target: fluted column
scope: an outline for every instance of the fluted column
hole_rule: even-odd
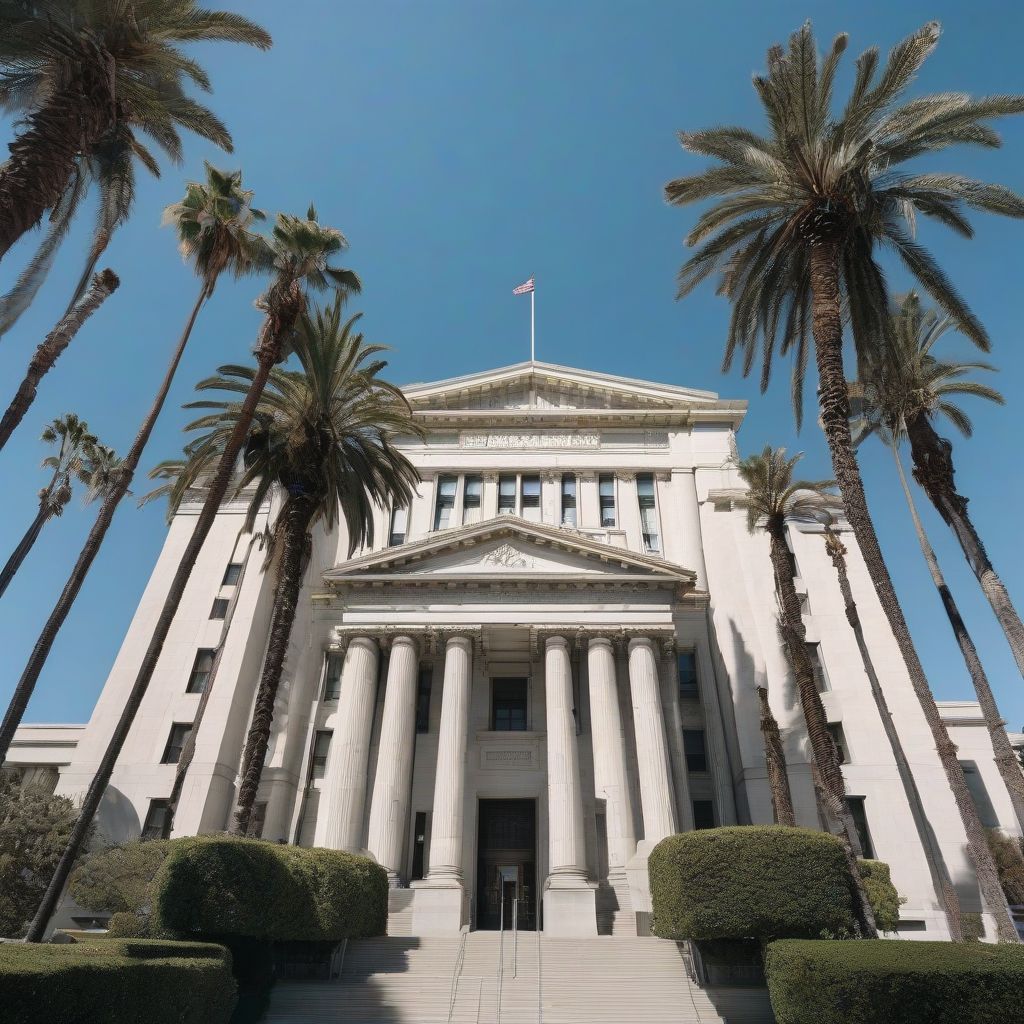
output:
[[[614,648],[608,638],[594,637],[588,643],[588,670],[595,787],[596,797],[605,801],[609,868],[623,868],[636,851],[636,837],[626,763],[626,752],[617,689]]]
[[[670,760],[665,735],[664,716],[660,693],[657,661],[651,638],[633,638],[628,645],[629,669],[641,799],[644,821],[644,839],[648,849],[676,830]]]
[[[416,644],[411,637],[403,635],[393,638],[389,662],[375,777],[369,819],[368,848],[379,864],[386,868],[391,882],[397,882],[400,870],[411,796],[412,772],[415,743],[415,719],[418,655]]]
[[[549,875],[584,880],[586,873],[586,858],[581,780],[573,704],[573,682],[568,642],[564,636],[547,637],[545,648],[545,666],[549,840]]]
[[[374,639],[362,636],[351,639],[348,646],[343,667],[336,725],[329,750],[314,845],[353,852],[363,849],[362,832],[367,784],[368,758],[375,700],[378,662],[378,645]]]
[[[434,884],[462,885],[463,877],[463,857],[464,796],[471,682],[472,650],[470,638],[462,636],[453,636],[447,640],[433,807],[427,882]]]

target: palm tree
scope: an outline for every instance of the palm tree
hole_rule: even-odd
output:
[[[98,494],[101,488],[100,478],[108,458],[116,458],[110,450],[99,444],[98,439],[89,431],[88,424],[72,412],[55,419],[42,431],[41,440],[48,444],[57,444],[57,453],[44,458],[42,466],[53,471],[49,483],[38,493],[39,505],[37,513],[25,534],[0,572],[0,596],[2,596],[50,518],[61,516],[72,495],[73,483],[77,481],[87,487],[87,501]]]
[[[157,392],[127,455],[114,473],[97,517],[63,590],[43,628],[18,683],[0,727],[0,759],[2,763],[57,636],[78,595],[107,534],[120,501],[128,493],[132,479],[165,402],[174,377],[200,311],[212,294],[221,274],[228,271],[238,276],[252,269],[252,255],[260,249],[250,228],[253,221],[263,219],[263,213],[251,207],[253,193],[242,188],[241,172],[221,172],[207,165],[206,185],[188,184],[184,201],[168,208],[165,218],[175,224],[183,257],[191,262],[200,279],[200,289]]]
[[[847,619],[853,631],[878,714],[894,757],[915,826],[923,848],[934,890],[944,908],[951,936],[956,941],[962,940],[962,923],[959,901],[934,831],[927,817],[922,798],[878,677],[866,640],[849,579],[846,561],[847,550],[834,526],[834,520],[829,512],[822,510],[820,517],[824,523],[823,535],[827,552],[835,568]]]
[[[393,443],[396,433],[420,434],[402,392],[379,378],[387,362],[374,358],[383,348],[366,344],[355,328],[358,315],[343,323],[339,298],[327,308],[303,317],[293,345],[299,369],[274,369],[258,405],[245,449],[245,471],[231,490],[236,498],[251,488],[246,528],[251,531],[259,511],[274,488],[286,497],[270,531],[270,550],[277,563],[270,637],[243,758],[235,827],[237,834],[246,835],[267,751],[275,703],[315,525],[322,520],[327,531],[334,528],[340,510],[347,527],[349,554],[374,539],[372,507],[409,502],[420,474]],[[227,397],[194,402],[188,407],[212,410],[185,428],[201,432],[190,445],[188,461],[170,498],[172,512],[190,487],[210,473],[238,419],[240,404]],[[246,394],[254,374],[251,368],[225,366],[219,376],[200,382],[198,390]]]
[[[793,400],[799,422],[804,376],[812,341],[817,366],[820,415],[847,517],[915,689],[959,809],[982,890],[1004,941],[1017,941],[981,825],[907,627],[871,520],[850,431],[848,395],[843,367],[843,318],[848,315],[859,356],[892,339],[884,275],[875,258],[878,247],[890,248],[969,338],[987,349],[987,334],[932,255],[914,239],[915,217],[930,216],[967,237],[973,232],[963,207],[1024,217],[1024,202],[1012,190],[946,173],[907,174],[899,166],[918,156],[961,143],[995,147],[1000,140],[987,121],[1024,110],[1024,97],[1004,95],[975,99],[961,93],[943,93],[897,102],[939,40],[939,24],[929,23],[894,47],[880,74],[877,49],[867,50],[858,60],[850,97],[838,117],[832,110],[833,83],[848,37],[839,34],[824,59],[819,58],[809,22],[791,37],[788,52],[777,44],[768,51],[768,71],[753,81],[769,121],[767,135],[732,126],[681,134],[682,146],[719,162],[703,173],[671,181],[664,191],[674,206],[717,197],[686,239],[698,249],[680,270],[678,295],[684,296],[721,268],[720,292],[733,304],[724,362],[726,370],[740,351],[745,373],[762,354],[762,388],[768,385],[775,350],[794,355]]]
[[[88,291],[73,307],[39,345],[29,364],[24,377],[12,401],[0,420],[0,450],[4,447],[12,434],[27,412],[36,397],[38,384],[42,378],[53,366],[86,321],[119,286],[119,278],[108,268],[95,276]]]
[[[207,485],[206,498],[172,580],[146,652],[118,722],[83,801],[78,820],[26,937],[27,941],[41,941],[92,822],[154,672],[189,577],[224,498],[238,458],[249,433],[256,407],[274,365],[285,357],[307,303],[307,290],[332,291],[345,295],[360,290],[359,277],[350,270],[332,267],[330,260],[348,246],[341,231],[318,224],[312,205],[305,218],[278,213],[272,235],[253,251],[254,265],[273,272],[271,283],[256,303],[265,313],[256,346],[257,368],[240,408],[233,431],[225,440],[214,475]]]
[[[1018,820],[1024,828],[1024,779],[981,661],[926,533],[903,468],[899,447],[902,440],[909,438],[917,481],[927,490],[928,473],[936,467],[932,439],[938,444],[952,481],[952,446],[937,434],[929,418],[943,415],[966,437],[973,435],[972,421],[956,401],[959,396],[973,396],[1001,404],[1005,401],[997,390],[979,381],[965,378],[974,370],[992,370],[986,363],[939,360],[932,351],[951,324],[933,311],[923,311],[918,297],[911,292],[893,311],[895,344],[885,352],[862,362],[860,383],[851,387],[857,414],[855,418],[858,442],[874,433],[891,451],[924,558],[970,675],[993,745],[995,760],[1011,798]],[[920,449],[921,437],[928,438],[924,454]],[[912,422],[916,424],[913,436],[909,428]]]
[[[757,690],[760,713],[760,726],[765,748],[766,766],[773,807],[774,819],[777,824],[791,827],[796,825],[796,821],[788,775],[784,749],[778,724],[770,707],[767,688],[759,686]]]
[[[820,507],[833,481],[794,480],[793,471],[803,454],[786,459],[785,450],[766,446],[760,455],[749,456],[738,463],[737,470],[749,489],[742,500],[747,509],[748,528],[752,533],[760,527],[768,534],[779,612],[779,626],[786,652],[793,671],[811,748],[813,768],[818,778],[827,818],[837,823],[851,873],[860,898],[858,910],[862,929],[867,937],[878,937],[870,903],[861,881],[857,860],[863,854],[859,838],[846,798],[845,784],[836,747],[828,728],[827,718],[816,682],[813,665],[807,649],[805,629],[795,585],[795,570],[790,557],[787,539],[787,521],[796,518],[811,518]]]
[[[149,152],[136,141],[138,133],[149,137],[174,161],[181,159],[180,129],[185,128],[229,150],[231,137],[216,115],[187,94],[190,85],[209,92],[210,80],[202,66],[180,48],[196,42],[222,40],[268,48],[272,42],[265,31],[242,15],[198,7],[195,0],[135,0],[129,6],[118,0],[0,0],[0,65],[5,71],[0,88],[0,108],[22,117],[24,130],[10,145],[10,156],[0,169],[0,257],[49,210],[57,208],[73,181],[80,159],[88,160],[125,125],[130,129],[133,152],[145,162]]]

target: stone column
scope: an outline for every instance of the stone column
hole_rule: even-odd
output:
[[[355,852],[363,850],[362,835],[367,783],[368,759],[376,691],[379,647],[374,639],[361,636],[351,640],[346,652],[342,674],[340,695],[335,728],[328,757],[314,842],[318,846]]]
[[[651,638],[633,638],[628,645],[629,670],[639,775],[639,784],[644,821],[644,840],[642,852],[646,854],[662,839],[676,831],[671,768],[665,733],[664,716],[660,693],[657,659]]]
[[[410,806],[413,762],[415,746],[415,718],[418,663],[418,654],[415,642],[411,637],[403,635],[394,638],[389,661],[375,778],[369,820],[368,849],[378,862],[387,869],[391,885],[398,884]]]
[[[626,763],[626,752],[617,689],[614,648],[608,637],[591,638],[588,647],[588,668],[595,788],[597,798],[605,800],[609,869],[623,869],[636,851],[636,837]]]

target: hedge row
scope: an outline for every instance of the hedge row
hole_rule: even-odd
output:
[[[818,937],[824,930],[837,935],[855,930],[851,880],[841,844],[833,835],[808,829],[772,826],[740,826],[695,831],[666,837],[651,853],[648,864],[654,915],[653,931],[659,936],[678,940],[804,938]]]
[[[767,949],[765,966],[771,1000],[777,1024],[973,1024],[1007,1024],[1024,1016],[1024,947],[1019,945],[959,944],[944,942],[894,942],[890,940],[836,941],[787,941],[772,942]]]
[[[227,1024],[236,1002],[236,987],[231,972],[230,956],[224,948],[210,944],[139,940],[96,940],[91,942],[54,945],[0,944],[0,1018],[6,1024],[214,1024]]]
[[[333,850],[294,847],[249,839],[201,838],[175,840],[154,881],[154,931],[179,937],[212,937],[231,936],[274,941],[329,941],[385,934],[387,919],[387,872],[368,858]]]
[[[889,865],[881,860],[860,859],[858,863],[865,890],[873,912],[878,929],[885,933],[896,932],[899,921],[899,909],[903,901],[892,882]]]

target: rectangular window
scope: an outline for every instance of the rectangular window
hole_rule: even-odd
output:
[[[613,474],[600,474],[599,482],[600,525],[605,528],[615,528],[617,521],[616,516],[615,493],[615,480]]]
[[[409,510],[404,506],[395,506],[392,510],[388,542],[389,546],[394,546],[399,545],[405,542],[407,531],[408,514]]]
[[[521,479],[521,516],[531,521],[539,522],[541,518],[540,500],[541,496],[541,483],[539,475],[523,475]]]
[[[705,734],[704,730],[697,730],[683,729],[683,743],[688,773],[707,773],[708,769]]]
[[[636,475],[636,482],[644,549],[648,553],[660,553],[660,538],[658,528],[657,514],[653,474],[645,473]]]
[[[801,615],[810,615],[811,613],[809,598],[809,594],[798,594],[798,601]]]
[[[492,680],[492,730],[497,731],[525,731],[527,727],[527,680],[523,678],[500,678]]]
[[[241,575],[242,567],[242,563],[234,562],[230,562],[226,568],[224,576],[222,580],[222,585],[227,586],[232,586],[237,585]]]
[[[573,528],[577,527],[577,481],[575,476],[570,474],[564,474],[561,480],[561,525]]]
[[[341,680],[344,659],[344,655],[340,652],[327,652],[325,660],[324,683],[322,697],[322,701],[336,701],[340,698]]]
[[[141,840],[161,839],[166,838],[166,830],[168,823],[168,811],[169,801],[165,799],[155,799],[150,801],[141,835]]]
[[[499,480],[498,510],[499,514],[516,514],[516,491],[517,483],[515,475],[500,475]]]
[[[867,821],[864,797],[854,796],[847,796],[846,801],[852,817],[861,844],[863,857],[867,859],[874,859],[875,855]]]
[[[964,774],[966,783],[982,824],[985,828],[995,828],[1000,825],[976,761],[959,761]]]
[[[182,750],[192,730],[192,723],[174,723],[172,727],[161,761],[164,764],[175,764],[179,762]]]
[[[315,780],[319,780],[324,778],[332,735],[332,730],[318,730],[315,735],[312,755],[311,778]]]
[[[695,651],[680,651],[677,656],[679,699],[684,700],[693,700],[699,698],[699,691]]]
[[[806,642],[805,647],[811,662],[816,686],[819,693],[823,693],[831,690],[821,655],[819,642]]]
[[[439,476],[437,482],[437,489],[434,522],[434,530],[440,530],[448,528],[451,524],[451,517],[454,506],[457,483],[457,478],[453,476]]]
[[[215,655],[215,649],[200,649],[196,655],[186,689],[186,693],[203,693],[208,683],[212,669]]]
[[[429,733],[431,693],[433,672],[431,666],[420,667],[418,676],[417,689],[416,718],[416,732],[421,733]]]
[[[850,760],[842,724],[838,722],[827,723],[827,729],[837,750],[838,759],[840,764],[845,764]]]
[[[414,822],[414,835],[413,858],[411,876],[411,880],[419,880],[424,878],[426,828],[426,812],[416,812]]]
[[[693,800],[692,805],[694,824],[694,829],[707,829],[716,827],[714,804],[712,800]]]
[[[795,578],[800,578],[800,571],[792,545],[792,541],[787,529],[786,538],[786,555],[791,575]]]
[[[463,524],[470,524],[480,521],[481,515],[483,480],[481,475],[471,474],[464,477]]]
[[[229,600],[225,598],[216,598],[213,602],[209,618],[212,620],[223,620],[226,616],[229,604]]]

